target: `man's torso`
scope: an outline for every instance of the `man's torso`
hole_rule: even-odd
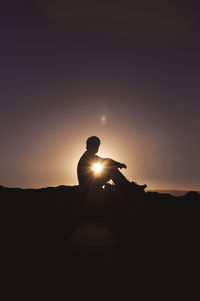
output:
[[[79,160],[77,170],[79,185],[84,186],[92,185],[91,184],[94,179],[94,175],[93,166],[95,163],[99,163],[102,162],[103,159],[96,155],[95,154],[93,155],[90,154],[86,151]]]

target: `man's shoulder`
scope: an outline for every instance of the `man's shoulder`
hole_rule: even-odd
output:
[[[103,158],[97,155],[95,155],[94,158],[95,160],[103,162],[105,159],[106,158]]]
[[[85,151],[81,157],[79,161],[80,162],[87,160],[87,161],[94,160],[103,160],[103,158],[102,158],[95,154],[96,155],[92,155],[86,151]]]

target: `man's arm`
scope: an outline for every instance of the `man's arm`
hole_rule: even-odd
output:
[[[114,167],[122,169],[122,168],[126,168],[127,166],[126,165],[116,161],[112,159],[107,158],[103,159],[105,160],[105,164],[106,162],[110,167]]]
[[[121,168],[119,169],[125,168],[126,170],[127,166],[126,165],[121,163],[109,158],[104,158],[100,157],[97,155],[95,155],[96,159],[97,157],[99,161],[103,164],[105,163],[107,165],[111,167],[112,167]]]

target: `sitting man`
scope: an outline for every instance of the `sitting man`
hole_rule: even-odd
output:
[[[116,186],[116,187],[121,188],[133,187],[136,191],[137,190],[143,191],[148,185],[138,185],[133,182],[129,182],[124,175],[120,172],[118,168],[123,169],[121,168],[126,168],[126,165],[107,158],[102,158],[96,155],[98,151],[100,144],[100,140],[97,136],[92,136],[87,139],[86,144],[86,150],[80,159],[78,163],[77,171],[79,184],[83,191],[87,192],[94,189],[96,190],[100,189],[110,180],[112,180]]]

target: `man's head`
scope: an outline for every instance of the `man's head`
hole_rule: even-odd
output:
[[[100,140],[99,138],[95,136],[92,136],[88,138],[86,142],[86,147],[87,151],[93,154],[97,153],[100,145]]]

